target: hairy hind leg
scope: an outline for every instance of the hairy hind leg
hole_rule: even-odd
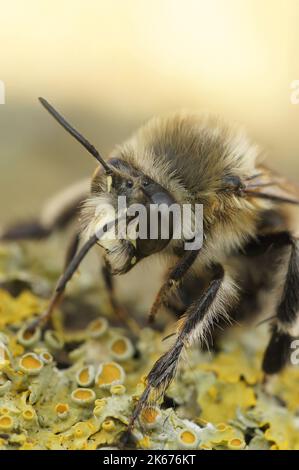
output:
[[[189,270],[195,261],[198,255],[200,250],[190,251],[185,252],[185,253],[178,261],[172,269],[168,273],[165,281],[159,291],[151,308],[149,316],[149,321],[150,323],[154,322],[156,316],[161,306],[166,303],[171,293],[173,293],[174,289],[179,287],[181,284],[185,275]]]
[[[158,359],[147,376],[147,385],[134,411],[130,422],[129,429],[131,428],[143,409],[162,396],[174,377],[183,351],[187,347],[193,344],[194,340],[204,341],[215,321],[222,315],[226,315],[224,308],[234,299],[235,295],[234,284],[230,278],[224,275],[224,271],[221,265],[217,265],[213,267],[213,277],[207,288],[199,298],[193,302],[179,321],[176,337],[172,347]]]
[[[289,254],[287,258],[287,266],[286,273],[284,278],[281,298],[277,308],[276,315],[272,325],[272,331],[270,340],[264,355],[263,364],[263,370],[267,375],[271,375],[277,373],[286,365],[290,358],[291,354],[291,343],[299,334],[299,244],[298,240],[290,239]]]

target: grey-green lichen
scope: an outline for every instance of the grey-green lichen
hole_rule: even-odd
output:
[[[32,270],[27,260],[28,254],[16,244],[9,247],[2,245],[0,252],[0,449],[98,449],[104,447],[120,448],[133,408],[144,388],[146,373],[168,344],[161,341],[168,331],[159,332],[147,327],[141,328],[137,337],[126,327],[117,322],[108,307],[104,292],[98,292],[98,285],[83,277],[80,281],[80,298],[91,299],[89,304],[80,303],[76,290],[71,291],[61,309],[67,318],[64,322],[61,312],[56,312],[53,328],[44,332],[38,329],[29,334],[25,327],[33,317],[44,309],[55,276],[45,269]],[[193,348],[188,354],[167,394],[167,400],[143,411],[133,431],[133,445],[141,449],[299,449],[299,369],[291,366],[274,380],[267,394],[263,387],[260,366],[265,340],[264,329],[249,331],[239,329],[239,333],[225,336],[220,353],[199,352],[199,348]],[[82,317],[87,319],[84,326],[75,327]]]

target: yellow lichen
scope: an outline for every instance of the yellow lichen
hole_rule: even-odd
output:
[[[151,406],[146,408],[142,410],[140,417],[141,423],[146,427],[150,429],[156,427],[161,419],[161,412],[159,408],[155,406]]]
[[[24,410],[22,414],[23,418],[27,421],[29,421],[33,420],[36,415],[36,414],[33,408],[28,408]]]
[[[115,429],[115,424],[113,420],[112,419],[109,419],[105,420],[102,424],[102,429],[106,430],[107,431],[111,431]]]
[[[99,387],[104,388],[110,387],[113,385],[117,385],[121,384],[124,380],[125,375],[123,369],[117,363],[111,362],[109,363],[104,363],[100,365],[96,378],[96,383]]]
[[[151,442],[149,436],[145,436],[140,440],[139,440],[137,444],[138,446],[139,447],[143,449],[150,449],[151,447]]]
[[[45,305],[45,301],[40,299],[28,291],[23,291],[19,296],[15,297],[11,296],[6,290],[0,289],[0,330],[3,330],[5,326],[14,323],[18,323],[29,318],[32,318],[32,315],[42,311]]]
[[[58,308],[53,323],[54,330],[47,330],[45,335],[38,335],[32,342],[32,333],[25,328],[44,308],[45,302],[27,290],[15,298],[4,290],[0,291],[0,339],[4,360],[0,365],[0,385],[1,407],[0,411],[1,449],[80,449],[93,450],[103,446],[119,447],[121,434],[127,428],[133,409],[145,387],[147,372],[166,349],[162,339],[169,333],[143,328],[136,341],[139,353],[135,357],[128,329],[114,318],[108,326],[107,318],[99,318],[82,329],[82,305],[76,299],[76,287],[68,299],[71,305],[72,319],[65,322]],[[299,408],[298,397],[299,369],[291,366],[278,376],[267,395],[263,390],[260,368],[261,356],[268,339],[267,334],[260,338],[254,330],[250,332],[240,334],[241,340],[224,337],[222,353],[203,353],[196,347],[188,351],[188,361],[182,361],[176,377],[167,393],[177,403],[174,411],[170,405],[159,408],[156,396],[152,408],[146,408],[136,422],[133,431],[137,447],[143,449],[243,449],[247,448],[280,449],[299,449],[298,423],[295,415]],[[108,315],[103,296],[98,296],[98,286],[95,282],[95,289],[89,285],[84,295],[93,308],[93,293],[97,299],[96,308]],[[22,331],[22,344],[18,343]],[[94,370],[98,370],[95,381]],[[255,351],[251,345],[258,345]],[[119,364],[123,360],[123,369]]]
[[[104,318],[98,318],[89,324],[88,329],[89,333],[92,338],[99,338],[104,335],[108,328],[108,323],[106,319]]]
[[[192,433],[189,431],[183,431],[180,435],[181,440],[186,443],[190,444],[194,444],[196,437],[195,438],[194,433]]]
[[[245,441],[237,438],[233,438],[235,439],[231,439],[228,443],[228,448],[233,450],[240,449],[244,448],[246,444]]]
[[[112,385],[110,389],[110,393],[113,395],[121,395],[125,394],[126,390],[126,387],[124,385],[120,384],[118,385]]]
[[[237,408],[245,410],[256,404],[256,399],[254,391],[243,382],[239,382],[234,384],[229,383],[217,382],[217,383],[200,396],[198,398],[198,402],[202,410],[201,417],[209,422],[216,423],[220,421],[226,421],[235,417]]]
[[[281,398],[286,404],[290,411],[295,412],[299,409],[299,393],[297,392],[299,388],[299,367],[289,366],[277,376],[273,389],[273,393]]]
[[[35,375],[39,373],[43,367],[43,363],[35,353],[28,353],[21,357],[19,364],[21,370],[29,375]]]
[[[69,405],[66,403],[58,403],[55,407],[55,411],[60,419],[64,419],[68,416],[69,412]]]
[[[99,405],[95,406],[95,407],[93,411],[94,416],[99,417],[102,413],[104,406],[102,405]]]
[[[7,415],[4,415],[0,417],[0,430],[5,431],[10,431],[13,427],[13,419],[11,416]]]
[[[178,437],[179,442],[182,447],[187,448],[195,448],[198,446],[199,440],[198,436],[196,434],[193,430],[189,429],[186,428],[179,432]]]
[[[219,423],[217,424],[216,425],[216,429],[221,432],[223,432],[227,430],[228,428],[228,426],[224,423]]]
[[[95,375],[93,366],[86,366],[81,369],[78,372],[76,376],[77,383],[82,387],[86,387],[92,384]]]
[[[40,357],[42,361],[46,364],[49,364],[53,362],[53,356],[47,351],[43,351],[40,353]]]
[[[49,348],[56,350],[62,349],[64,343],[63,339],[61,335],[55,331],[51,330],[47,330],[45,334],[45,341]]]
[[[25,325],[24,327],[20,329],[17,335],[17,339],[20,344],[26,347],[28,347],[32,346],[40,340],[41,336],[41,332],[40,328],[35,328],[34,330],[28,329]]]
[[[243,350],[237,348],[230,352],[222,352],[217,355],[214,360],[208,363],[199,364],[199,369],[206,371],[211,371],[216,373],[219,380],[224,382],[233,383],[239,382],[240,378],[243,376],[248,384],[254,384],[261,380],[262,376],[262,372],[260,366],[260,357],[254,356],[248,357]]]
[[[78,404],[84,405],[89,403],[94,402],[96,395],[95,397],[95,393],[92,389],[84,388],[78,388],[72,392],[71,397],[74,402]]]
[[[134,354],[134,350],[131,342],[128,338],[124,337],[119,337],[114,339],[113,339],[110,344],[110,351],[113,358],[119,361],[124,361],[131,358]]]
[[[10,361],[10,354],[8,349],[7,346],[0,342],[0,364],[4,362],[5,361]]]

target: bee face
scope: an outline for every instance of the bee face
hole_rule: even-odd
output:
[[[111,215],[107,216],[101,210],[102,203],[111,205],[118,214],[120,198],[125,202],[127,214],[126,219],[127,237],[122,240],[99,241],[100,245],[104,246],[111,269],[114,274],[127,272],[138,262],[145,257],[161,251],[168,245],[173,232],[172,217],[164,217],[160,212],[155,220],[153,216],[153,211],[158,209],[161,204],[165,207],[169,207],[176,202],[173,197],[159,184],[139,170],[127,163],[124,159],[114,158],[108,160],[108,164],[115,169],[111,184],[107,184],[108,177],[100,166],[93,175],[91,190],[91,198],[84,204],[83,217],[85,221],[85,229],[90,237],[95,227],[107,223],[107,218],[111,220]],[[154,230],[152,223],[157,224]],[[142,222],[143,230],[139,229]],[[168,225],[165,231],[165,224]]]

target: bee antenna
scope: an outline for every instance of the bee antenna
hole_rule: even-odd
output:
[[[248,190],[247,191],[246,189],[242,192],[249,196],[256,198],[264,199],[279,203],[285,203],[290,204],[299,205],[299,200],[287,198],[282,196],[278,196],[261,192]]]
[[[113,170],[109,164],[104,160],[94,146],[84,137],[66,121],[64,117],[56,110],[54,108],[48,101],[41,97],[39,97],[39,101],[43,106],[61,126],[79,142],[83,145],[88,152],[95,157],[98,162],[104,167],[106,175],[113,175]]]

